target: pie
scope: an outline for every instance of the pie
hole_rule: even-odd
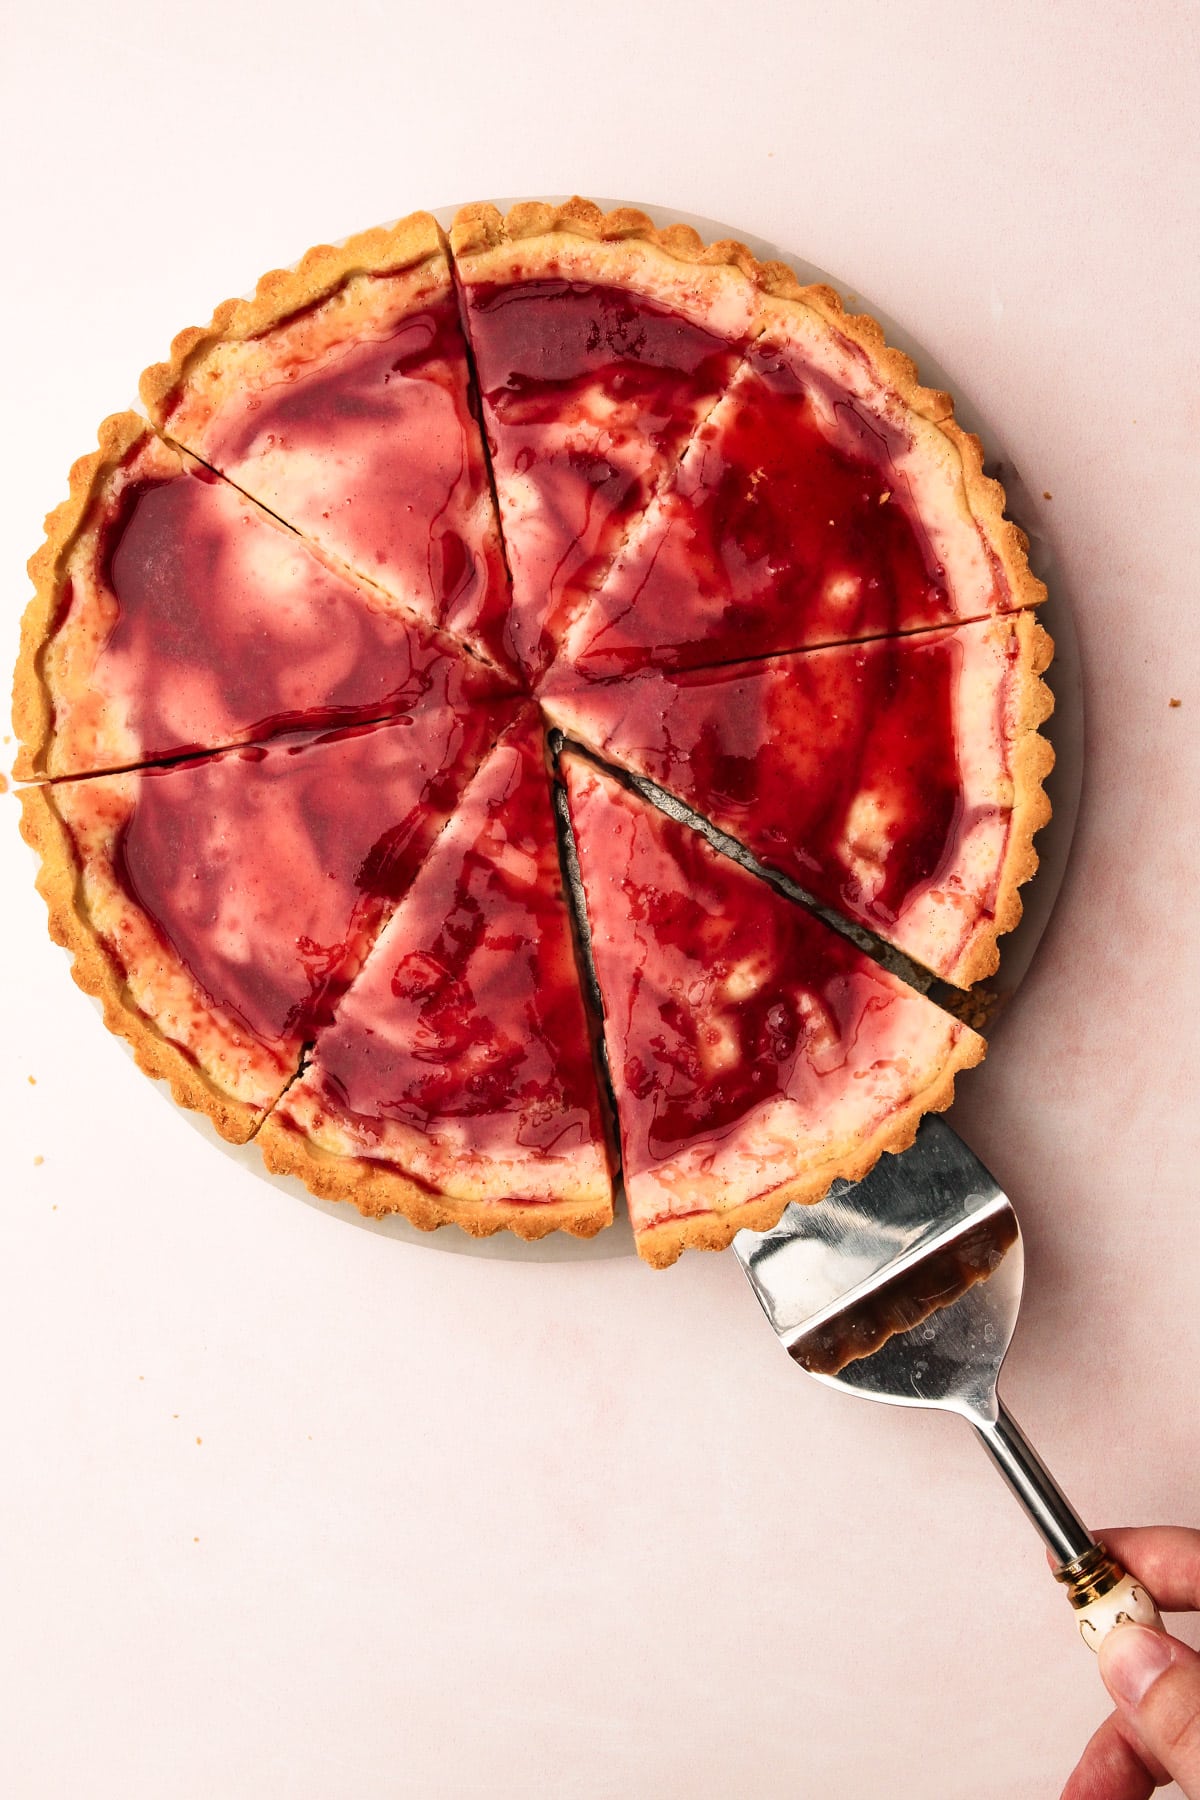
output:
[[[639,1251],[660,1266],[689,1246],[715,1248],[902,1148],[984,1050],[983,1039],[924,991],[932,974],[965,991],[994,970],[1046,817],[1049,639],[1032,610],[1045,595],[974,440],[868,319],[733,243],[580,202],[464,207],[447,233],[426,213],[315,251],[180,337],[141,382],[146,412],[106,420],[36,556],[14,692],[25,834],[38,852],[52,935],[74,953],[74,975],[177,1098],[323,1196],[477,1234],[600,1231],[623,1184]]]

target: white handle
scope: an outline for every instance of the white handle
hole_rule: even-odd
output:
[[[1082,1639],[1093,1652],[1098,1652],[1101,1642],[1119,1625],[1133,1623],[1159,1630],[1165,1629],[1158,1609],[1147,1588],[1126,1572],[1115,1585],[1079,1610],[1076,1617]]]

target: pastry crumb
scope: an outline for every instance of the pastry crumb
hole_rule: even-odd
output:
[[[192,1540],[194,1544],[199,1544],[200,1540],[198,1536],[194,1536]]]
[[[888,502],[891,497],[891,490],[884,490],[879,497],[879,504],[882,505]]]
[[[203,1441],[201,1437],[197,1436],[195,1440],[196,1445],[199,1446],[201,1445]]]
[[[7,775],[0,770],[0,794],[7,792],[9,784]]]
[[[1169,699],[1168,705],[1172,709],[1176,709],[1181,707],[1182,703],[1181,699],[1174,697]]]
[[[35,1167],[43,1165],[44,1161],[44,1157],[40,1154],[34,1156],[33,1163]]]
[[[1047,490],[1043,490],[1043,499],[1047,501],[1052,500],[1053,496],[1051,492]]]
[[[38,1085],[36,1078],[32,1074],[27,1077],[28,1084],[32,1086]]]

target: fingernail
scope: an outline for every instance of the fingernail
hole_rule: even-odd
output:
[[[1115,1700],[1133,1708],[1140,1705],[1150,1687],[1171,1665],[1173,1658],[1172,1642],[1165,1634],[1135,1624],[1122,1624],[1111,1632],[1100,1647],[1100,1671],[1110,1693]]]

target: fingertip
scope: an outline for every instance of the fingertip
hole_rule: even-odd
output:
[[[1142,1704],[1150,1688],[1171,1666],[1174,1659],[1174,1641],[1164,1633],[1137,1624],[1121,1624],[1110,1632],[1099,1647],[1100,1673],[1111,1696],[1120,1705],[1135,1711]]]

